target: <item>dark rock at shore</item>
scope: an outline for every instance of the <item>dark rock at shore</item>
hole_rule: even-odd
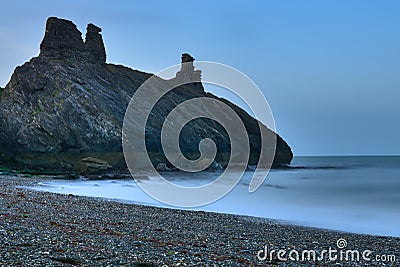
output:
[[[90,157],[107,163],[114,170],[126,170],[121,141],[122,124],[127,106],[132,96],[140,85],[152,75],[122,66],[106,63],[106,55],[100,28],[92,24],[87,25],[86,41],[83,41],[81,33],[71,21],[52,17],[47,20],[45,36],[40,46],[40,55],[15,69],[10,81],[4,89],[0,89],[0,163],[9,166],[38,169],[72,171],[82,166],[83,159]],[[182,75],[189,75],[194,78],[193,83],[181,86],[168,93],[153,111],[146,128],[146,144],[155,167],[165,163],[166,167],[170,167],[162,151],[160,143],[160,132],[163,121],[168,113],[178,104],[188,99],[199,97],[218,98],[213,95],[205,92],[200,80],[201,72],[193,67],[194,58],[187,54],[182,54],[182,70],[176,74],[178,79]],[[181,135],[181,147],[186,156],[194,158],[198,155],[198,143],[204,138],[209,137],[215,140],[218,148],[216,163],[223,166],[229,158],[230,148],[229,137],[220,125],[208,119],[197,119],[184,128]],[[233,108],[244,122],[249,135],[251,150],[249,164],[257,164],[260,152],[260,130],[257,121],[240,108],[226,100],[220,99]],[[274,164],[279,165],[290,164],[293,155],[290,148],[284,140],[277,135],[277,146]]]
[[[75,166],[74,170],[78,173],[85,175],[96,174],[103,174],[112,169],[112,167],[107,161],[96,158],[91,157],[88,157],[81,159],[79,163]]]

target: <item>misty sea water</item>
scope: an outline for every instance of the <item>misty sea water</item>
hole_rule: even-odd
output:
[[[337,156],[325,157],[295,157],[292,162],[292,166],[300,168],[271,170],[263,185],[254,193],[248,193],[248,186],[253,172],[248,171],[233,190],[222,198],[210,204],[193,209],[253,216],[281,220],[293,224],[358,233],[400,237],[400,156]],[[35,189],[58,193],[100,197],[111,199],[124,202],[164,207],[168,206],[152,198],[142,191],[134,180],[108,180],[94,181],[90,180],[60,181],[43,181]],[[197,186],[209,183],[221,174],[217,172],[204,172],[193,174],[178,172],[165,173],[165,177],[174,183],[185,186]],[[158,183],[151,176],[145,183]]]

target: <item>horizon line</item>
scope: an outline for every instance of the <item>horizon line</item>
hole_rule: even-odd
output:
[[[379,157],[377,156],[386,157],[400,157],[400,154],[311,154],[309,155],[293,155],[293,158],[298,157],[373,157],[371,156]]]

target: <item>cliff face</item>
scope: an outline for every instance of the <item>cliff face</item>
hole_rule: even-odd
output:
[[[87,26],[86,41],[82,40],[81,33],[71,21],[55,18],[48,18],[45,35],[40,47],[40,55],[21,66],[16,68],[7,86],[0,90],[0,163],[25,168],[60,170],[72,171],[81,159],[90,156],[105,160],[115,169],[125,169],[121,140],[122,122],[130,99],[137,89],[151,74],[142,72],[118,65],[106,64],[106,55],[100,28],[92,24]],[[195,82],[180,87],[167,94],[154,111],[146,128],[146,143],[155,166],[166,161],[160,145],[160,130],[164,118],[176,105],[190,98],[205,96],[215,98],[212,94],[206,93],[201,83]],[[186,151],[188,156],[197,154],[199,141],[206,137],[214,138],[219,148],[216,161],[222,164],[226,161],[226,155],[230,150],[228,137],[218,124],[206,119],[198,119],[183,129],[181,141],[182,151]],[[249,133],[251,149],[250,164],[255,164],[258,158],[260,141],[258,123],[243,110],[224,99],[242,118]],[[275,164],[289,164],[292,158],[291,148],[278,136]],[[189,55],[182,55],[182,62],[194,61]],[[192,75],[201,75],[195,70]]]

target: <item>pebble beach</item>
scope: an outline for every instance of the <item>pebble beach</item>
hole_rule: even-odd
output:
[[[0,266],[400,266],[400,238],[356,234],[291,225],[283,222],[252,217],[208,212],[160,208],[148,206],[121,203],[105,199],[48,193],[29,189],[49,177],[0,176]],[[326,257],[320,260],[283,260],[275,254],[263,258],[265,249],[291,251],[314,250],[319,255],[330,248],[338,249],[338,239],[347,242],[343,250],[348,249],[361,251],[370,250],[369,261],[361,260],[330,260]]]

